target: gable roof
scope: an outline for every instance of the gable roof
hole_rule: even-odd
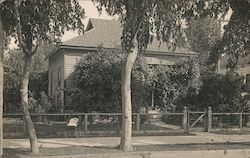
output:
[[[119,21],[115,20],[106,20],[94,19],[90,19],[88,25],[84,34],[71,39],[66,41],[61,44],[63,46],[72,46],[81,47],[94,48],[102,46],[104,48],[121,48],[120,45],[120,40],[122,29],[121,29]]]
[[[108,49],[121,49],[121,40],[122,30],[120,22],[117,20],[112,20],[96,19],[90,18],[85,33],[76,37],[73,38],[62,43],[59,48],[80,49],[95,49],[100,47]],[[197,55],[197,53],[193,51],[184,48],[178,47],[177,46],[175,50],[170,48],[169,49],[169,44],[158,41],[155,38],[148,46],[146,52],[150,52],[173,55],[173,54],[185,56],[190,56]],[[56,50],[54,53],[49,56],[51,56],[57,52]]]

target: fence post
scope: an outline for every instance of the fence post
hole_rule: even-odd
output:
[[[187,107],[184,106],[183,113],[183,130],[184,132],[188,132],[189,128],[188,127],[188,112]]]
[[[88,131],[87,127],[88,119],[88,115],[87,114],[83,115],[85,116],[84,123],[84,131],[86,137],[87,135],[87,131]]]
[[[136,130],[139,131],[140,129],[140,114],[138,112],[136,119]]]
[[[207,114],[207,119],[206,119],[207,121],[206,126],[207,124],[206,128],[206,132],[211,132],[212,124],[212,112],[211,107],[208,107]]]
[[[64,115],[64,121],[67,122],[67,117],[68,116]]]
[[[190,125],[190,111],[188,106],[187,108],[187,130],[189,133]]]
[[[203,123],[204,127],[203,125],[204,129],[204,132],[207,131],[207,109],[205,107],[204,114],[205,114]]]
[[[242,128],[242,113],[240,113],[239,116],[239,128]]]

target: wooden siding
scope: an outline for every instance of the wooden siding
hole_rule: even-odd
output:
[[[83,56],[87,54],[89,51],[79,50],[67,50],[67,52],[64,52],[64,82],[65,86],[64,88],[66,91],[71,89],[73,87],[72,74],[74,72],[75,66],[80,60]],[[64,95],[64,101],[65,105],[69,105],[71,102],[71,97],[65,94]]]
[[[82,50],[68,50],[68,51],[64,53],[64,79],[66,84],[65,87],[66,89],[70,89],[73,85],[72,76],[73,71],[74,73],[75,66],[80,60],[84,55],[86,55],[87,52]]]
[[[69,50],[68,51],[64,53],[64,60],[65,72],[64,79],[68,79],[74,70],[75,66],[80,59],[82,58],[85,53],[83,51],[79,51]]]

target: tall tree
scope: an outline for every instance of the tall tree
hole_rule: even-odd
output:
[[[226,54],[229,56],[227,64],[227,67],[232,70],[234,70],[238,62],[238,60],[239,56],[246,57],[250,52],[250,8],[250,1],[248,0],[232,0],[228,1],[226,0],[218,1],[219,6],[214,5],[211,9],[211,10],[215,10],[216,8],[217,15],[221,13],[221,14],[225,14],[224,10],[222,9],[227,9],[227,11],[230,7],[232,10],[232,14],[227,25],[224,26],[224,33],[222,39],[218,41],[216,45],[213,49],[210,56],[210,63],[215,66],[219,58],[222,54]],[[208,11],[210,10],[205,10]]]
[[[122,36],[122,47],[128,52],[127,56],[126,61],[123,65],[122,74],[122,83],[121,87],[122,95],[122,109],[123,113],[122,126],[122,130],[120,146],[121,150],[128,151],[133,149],[131,145],[132,118],[131,113],[131,77],[132,69],[138,54],[144,52],[151,38],[150,33],[155,33],[158,39],[160,39],[165,42],[171,42],[176,45],[177,36],[182,36],[183,32],[181,24],[181,20],[182,15],[181,8],[171,9],[171,8],[176,2],[155,1],[143,0],[135,0],[119,1],[99,0],[99,6],[98,8],[101,12],[102,6],[106,7],[107,12],[112,15],[117,14],[121,14],[121,20],[123,29]],[[183,4],[190,6],[188,2],[183,1]]]
[[[208,60],[210,56],[212,49],[221,38],[221,26],[220,21],[219,19],[211,18],[207,18],[201,17],[203,18],[199,18],[191,20],[190,19],[189,25],[186,31],[188,44],[189,44],[190,49],[197,52],[198,54],[198,60],[201,72],[201,74],[205,73],[209,70],[210,66]]]
[[[0,158],[3,154],[3,72],[4,66],[3,62],[4,54],[4,41],[5,41],[3,25],[1,13],[0,15]]]
[[[233,9],[233,14],[227,27],[221,43],[226,43],[224,45],[220,44],[216,52],[218,55],[219,50],[224,50],[223,46],[228,47],[231,53],[233,53],[232,48],[236,49],[238,55],[240,51],[249,49],[249,31],[244,31],[246,28],[249,29],[249,7],[250,3],[249,0],[203,0],[190,0],[192,1],[180,0],[167,1],[163,0],[121,0],[117,1],[109,0],[92,0],[100,4],[97,8],[100,12],[104,6],[107,12],[111,15],[119,14],[121,17],[121,21],[123,29],[122,37],[122,48],[128,51],[127,59],[124,65],[122,76],[122,98],[123,120],[120,148],[126,151],[132,149],[131,142],[131,87],[130,89],[131,70],[138,54],[143,52],[146,48],[151,38],[150,34],[154,34],[157,39],[163,42],[171,42],[173,47],[177,45],[177,39],[180,37],[185,37],[184,29],[186,24],[191,20],[198,17],[210,17],[215,18],[222,17],[226,15],[231,6]],[[234,38],[235,33],[242,35],[240,37]],[[233,42],[239,42],[239,45],[234,45]],[[244,24],[241,27],[235,27],[240,24]],[[228,36],[233,40],[227,40]]]
[[[1,6],[1,12],[4,23],[4,27],[7,35],[16,38],[19,47],[22,53],[24,53],[24,63],[20,89],[21,97],[21,108],[23,112],[30,140],[31,150],[34,153],[39,153],[37,138],[35,130],[29,113],[28,104],[28,91],[29,81],[32,65],[32,57],[37,51],[40,42],[50,42],[48,43],[56,42],[64,34],[65,30],[70,30],[79,29],[79,33],[83,32],[83,28],[82,19],[84,15],[83,10],[79,4],[76,0],[13,0],[9,0],[4,2]]]
[[[221,39],[221,27],[220,22],[218,19],[210,18],[203,18],[199,19],[193,20],[189,22],[189,27],[188,27],[186,32],[188,40],[189,46],[190,44],[191,49],[199,53],[199,55],[206,54],[211,51],[212,47],[216,44],[217,41]]]
[[[5,38],[5,34],[3,26],[2,15],[0,12],[0,158],[3,154],[3,84],[4,76],[3,78],[4,71],[3,73],[4,69],[4,52]],[[0,5],[1,7],[2,3],[6,0],[0,0]]]

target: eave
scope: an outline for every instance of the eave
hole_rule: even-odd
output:
[[[47,58],[51,58],[55,56],[57,54],[61,52],[66,49],[77,50],[82,50],[97,51],[102,49],[103,50],[117,51],[121,51],[122,53],[122,49],[120,48],[108,48],[94,47],[90,47],[76,46],[60,45],[59,48],[58,48],[50,54]],[[172,56],[189,57],[198,57],[198,54],[196,53],[189,53],[173,52],[165,52],[161,51],[163,52],[155,51],[146,51],[145,55],[148,56],[152,55],[163,56]]]

